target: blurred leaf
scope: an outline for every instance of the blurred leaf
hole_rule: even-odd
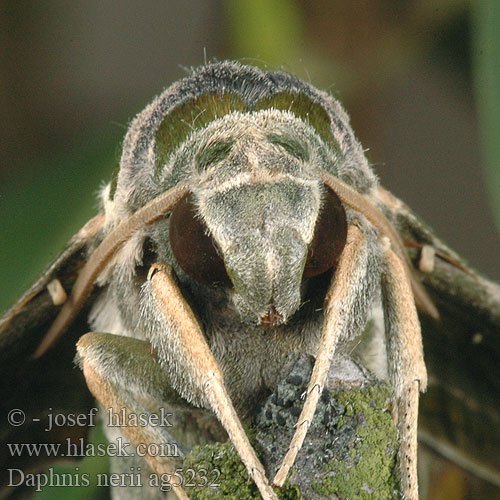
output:
[[[292,0],[227,0],[226,4],[227,20],[227,28],[229,32],[230,42],[233,49],[233,57],[241,58],[254,57],[272,65],[283,65],[293,59],[301,42],[302,37],[301,14],[296,2]]]
[[[14,173],[11,178],[3,181],[0,187],[0,225],[2,233],[0,240],[0,314],[11,305],[37,278],[48,265],[57,256],[71,236],[82,227],[84,223],[97,213],[98,207],[96,196],[100,183],[109,180],[114,165],[113,156],[118,139],[114,135],[122,135],[120,130],[111,137],[88,139],[79,144],[69,146],[64,153],[57,154],[49,159],[41,160],[30,168],[27,175],[22,179]]]
[[[498,227],[500,230],[500,3],[496,0],[481,0],[473,3],[474,28],[474,61],[476,96],[481,133],[485,170],[486,186],[497,222]]]

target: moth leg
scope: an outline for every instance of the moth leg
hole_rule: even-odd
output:
[[[172,404],[189,406],[171,387],[171,381],[152,353],[150,344],[144,341],[112,334],[98,333],[89,333],[81,337],[77,345],[77,358],[82,367],[90,391],[107,411],[111,411],[116,415],[121,415],[124,411],[126,422],[131,417],[150,414],[149,409],[153,403],[156,410],[163,406],[162,402],[167,401]],[[132,426],[120,426],[120,430],[136,448],[140,446],[145,459],[156,474],[174,474],[180,463],[175,457],[164,456],[160,453],[148,454],[149,449],[158,450],[159,445],[172,445],[175,441],[168,431],[162,425]],[[188,496],[180,486],[172,487],[179,500],[187,500]],[[178,458],[183,458],[180,453]]]
[[[222,372],[207,343],[195,315],[185,300],[175,281],[170,267],[160,264],[154,264],[151,268],[148,278],[150,282],[152,294],[159,311],[170,326],[168,344],[175,347],[176,362],[181,366],[186,374],[192,389],[201,394],[203,398],[215,414],[227,432],[238,453],[246,467],[249,474],[255,482],[264,500],[277,500],[277,496],[271,487],[266,477],[265,471],[246,435],[225,387]],[[172,352],[171,348],[166,350]]]
[[[364,286],[367,267],[367,241],[360,229],[352,224],[348,229],[346,245],[341,256],[333,279],[327,294],[324,307],[325,316],[319,348],[310,381],[308,385],[306,399],[287,453],[273,481],[275,485],[282,486],[294,461],[302,445],[313,417],[322,392],[332,359],[338,342],[349,339],[353,329],[352,318],[354,314],[364,314],[357,306],[358,299],[366,290]]]
[[[424,360],[420,325],[416,309],[415,302],[408,276],[401,261],[392,250],[388,249],[386,253],[386,271],[382,277],[383,296],[389,375],[391,384],[395,391],[396,403],[393,413],[398,428],[400,444],[399,457],[403,498],[410,500],[418,500],[417,455],[417,432],[419,391],[425,391],[427,384],[427,375]]]

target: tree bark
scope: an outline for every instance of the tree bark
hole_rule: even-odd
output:
[[[391,410],[392,395],[388,385],[376,380],[365,370],[346,357],[334,361],[330,370],[330,375],[311,426],[288,479],[281,491],[277,490],[279,499],[373,499],[385,500],[398,498],[399,471],[396,465],[398,446],[397,431],[392,419]],[[268,397],[249,432],[271,479],[276,473],[291,440],[303,402],[300,397],[306,389],[311,373],[314,359],[306,355],[297,355],[285,364],[280,382],[272,395]],[[191,498],[201,500],[220,498],[232,498],[246,500],[261,498],[253,482],[249,480],[245,469],[230,442],[206,446],[194,449],[184,462],[184,468],[215,470],[221,471],[221,487],[217,489],[210,488],[186,489]]]

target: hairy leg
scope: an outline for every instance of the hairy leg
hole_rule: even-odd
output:
[[[77,345],[79,361],[82,366],[87,383],[90,390],[106,411],[111,412],[115,415],[124,415],[127,423],[139,415],[144,416],[159,412],[166,402],[180,406],[190,406],[171,387],[171,381],[151,352],[151,346],[147,342],[127,337],[102,333],[88,333],[81,338]],[[152,449],[157,450],[160,445],[175,445],[175,440],[168,431],[168,427],[161,425],[136,426],[126,425],[114,430],[118,436],[122,435],[137,449],[138,445],[146,453],[143,457],[158,476],[165,474],[173,475],[181,465],[182,451],[177,457],[167,456],[161,453],[148,453]],[[180,486],[172,489],[180,500],[187,500],[187,496]],[[139,498],[146,493],[139,491]],[[141,464],[138,457],[136,465]],[[137,452],[126,449],[132,453]]]
[[[394,389],[397,402],[394,408],[394,417],[398,427],[400,443],[399,457],[403,498],[410,500],[418,500],[417,461],[417,431],[419,391],[425,391],[427,384],[427,375],[424,361],[420,325],[408,276],[400,259],[392,250],[388,249],[386,253],[386,271],[383,275],[383,299],[386,330],[389,371],[389,376]]]

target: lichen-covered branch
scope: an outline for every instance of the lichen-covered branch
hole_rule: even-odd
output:
[[[334,363],[328,383],[320,401],[316,414],[290,476],[282,490],[277,492],[280,499],[374,499],[385,500],[398,498],[399,473],[396,466],[398,445],[397,434],[391,415],[391,391],[387,385],[376,381],[365,371],[349,360],[342,359]],[[250,432],[254,437],[254,442],[268,471],[269,478],[273,476],[287,450],[302,404],[300,397],[306,388],[312,368],[312,359],[306,355],[300,355],[287,363],[284,368],[283,377],[273,394],[265,402]],[[201,500],[220,498],[231,498],[247,500],[260,498],[255,485],[249,480],[244,467],[230,443],[218,443],[194,449],[184,462],[184,468],[221,470],[220,488],[210,488],[186,489],[191,498]]]

